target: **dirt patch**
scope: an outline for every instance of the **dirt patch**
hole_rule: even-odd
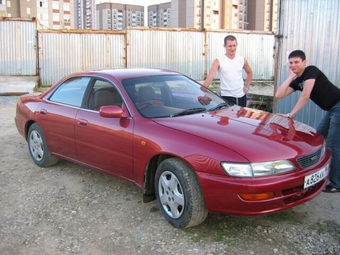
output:
[[[140,190],[131,184],[121,180],[63,160],[53,167],[43,168],[36,166],[30,158],[26,142],[16,130],[14,122],[16,97],[0,97],[1,142],[2,141],[0,179],[0,255],[26,255],[93,254],[97,255],[116,254],[242,254],[246,255],[268,254],[281,254],[322,255],[339,254],[340,244],[340,193],[334,194],[321,193],[318,197],[307,203],[285,211],[264,216],[251,217],[210,214],[204,223],[192,229],[176,229],[169,225],[162,216],[155,202],[143,204]]]

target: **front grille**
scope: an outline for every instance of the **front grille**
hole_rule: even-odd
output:
[[[306,168],[311,166],[315,164],[320,161],[321,151],[323,149],[320,149],[314,153],[311,154],[303,157],[298,158],[297,161],[301,168]]]
[[[285,204],[289,204],[300,200],[312,195],[314,193],[320,190],[320,189],[325,183],[327,179],[325,179],[311,186],[304,190],[302,185],[291,189],[287,189],[282,191],[282,193],[285,197],[283,200],[284,205]]]

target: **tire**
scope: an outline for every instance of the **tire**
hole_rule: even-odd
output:
[[[31,156],[36,165],[40,166],[41,167],[48,167],[54,165],[58,162],[59,159],[51,154],[49,149],[44,135],[39,125],[35,123],[30,126],[28,133],[27,140],[28,144],[28,148]]]
[[[185,163],[179,159],[175,158],[171,158],[163,161],[157,168],[155,179],[155,185],[156,197],[158,205],[161,210],[163,215],[170,224],[177,228],[189,228],[200,224],[206,219],[208,212],[206,208],[203,195],[198,180],[194,171]]]

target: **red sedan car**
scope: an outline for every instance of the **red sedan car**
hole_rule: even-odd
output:
[[[199,83],[177,72],[153,69],[115,69],[75,73],[67,76],[44,93],[22,95],[18,101],[15,120],[18,131],[27,141],[29,151],[33,160],[38,166],[47,167],[54,165],[61,158],[125,179],[136,184],[142,190],[144,203],[156,199],[165,219],[175,227],[183,228],[197,225],[204,221],[208,212],[250,215],[270,213],[289,208],[308,201],[318,195],[323,189],[327,181],[331,154],[326,150],[323,137],[312,128],[284,116],[229,104],[212,92],[201,88]]]

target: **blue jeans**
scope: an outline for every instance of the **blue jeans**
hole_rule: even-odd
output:
[[[326,146],[332,153],[332,158],[330,168],[329,178],[330,184],[333,188],[340,188],[340,102],[333,107],[329,110],[319,124],[317,130],[322,134],[326,141]]]
[[[245,107],[247,106],[247,98],[246,93],[243,97],[239,98],[237,98],[229,96],[222,96],[223,99],[229,103],[235,104],[240,106]]]

